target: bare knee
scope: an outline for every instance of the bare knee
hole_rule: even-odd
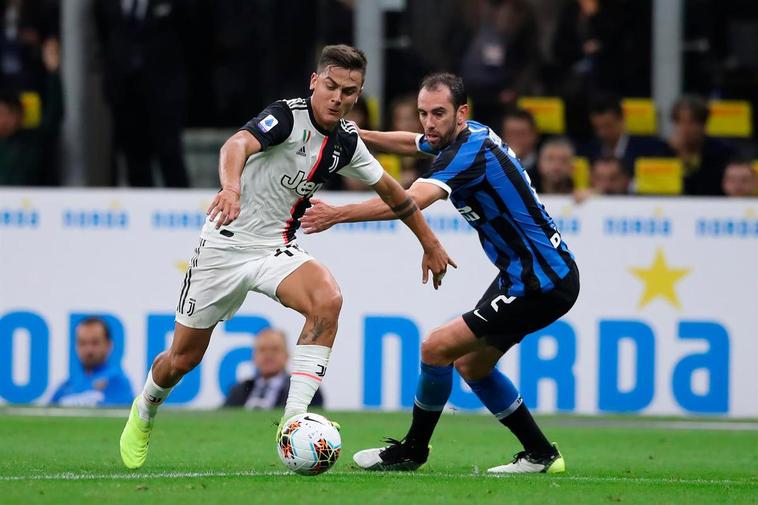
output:
[[[200,362],[202,358],[202,353],[184,352],[186,353],[169,353],[170,366],[174,374],[185,375],[195,368]]]
[[[442,366],[448,365],[453,362],[454,358],[451,358],[442,338],[440,330],[436,329],[422,342],[421,349],[421,358],[422,362],[429,365]]]
[[[328,320],[336,322],[342,307],[343,301],[342,295],[339,289],[335,288],[333,289],[325,290],[317,295],[312,306],[310,316]]]

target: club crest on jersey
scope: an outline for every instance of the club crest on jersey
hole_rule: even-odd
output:
[[[341,153],[338,145],[332,155],[332,163],[329,168],[329,170],[328,170],[330,174],[336,170],[339,164],[340,155]]]
[[[281,182],[282,186],[295,192],[300,196],[310,198],[322,185],[322,184],[307,180],[305,172],[299,170],[298,173],[293,177],[286,175],[282,177]]]
[[[278,120],[272,115],[270,114],[267,116],[257,124],[258,129],[263,133],[267,133],[278,124]]]

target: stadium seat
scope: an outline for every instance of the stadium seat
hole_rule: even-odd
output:
[[[752,107],[749,101],[731,100],[711,100],[709,103],[710,114],[706,127],[707,134],[711,136],[718,137],[749,138],[752,134]]]
[[[574,184],[574,189],[580,190],[590,188],[590,167],[589,160],[585,157],[574,157],[573,162],[573,173],[572,177]]]
[[[537,126],[539,132],[543,134],[559,134],[561,135],[565,133],[565,106],[563,100],[557,97],[523,97],[518,100],[518,106],[529,111],[534,116]]]
[[[656,107],[654,101],[649,98],[624,98],[621,103],[627,132],[631,135],[649,136],[657,134],[657,124]]]
[[[41,98],[38,92],[32,91],[25,91],[19,94],[23,110],[23,115],[22,128],[27,129],[36,128],[40,125],[41,119]]]
[[[635,164],[635,185],[637,194],[660,195],[678,195],[682,193],[683,187],[683,165],[681,160],[674,158],[638,158]]]

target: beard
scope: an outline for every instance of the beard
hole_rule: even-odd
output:
[[[443,149],[449,145],[452,142],[455,131],[455,123],[453,122],[448,128],[444,130],[438,129],[433,132],[437,137],[436,141],[432,141],[428,139],[428,133],[427,135],[427,139],[432,146],[436,149]]]

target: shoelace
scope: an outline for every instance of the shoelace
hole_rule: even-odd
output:
[[[521,451],[514,455],[513,459],[511,462],[512,464],[517,462],[521,459],[527,459],[528,462],[529,460],[527,457],[527,452],[525,451]]]
[[[391,437],[384,437],[383,442],[389,444],[382,450],[381,455],[383,456],[385,455],[390,456],[394,455],[395,452],[400,451],[403,447],[403,441],[401,441]]]

